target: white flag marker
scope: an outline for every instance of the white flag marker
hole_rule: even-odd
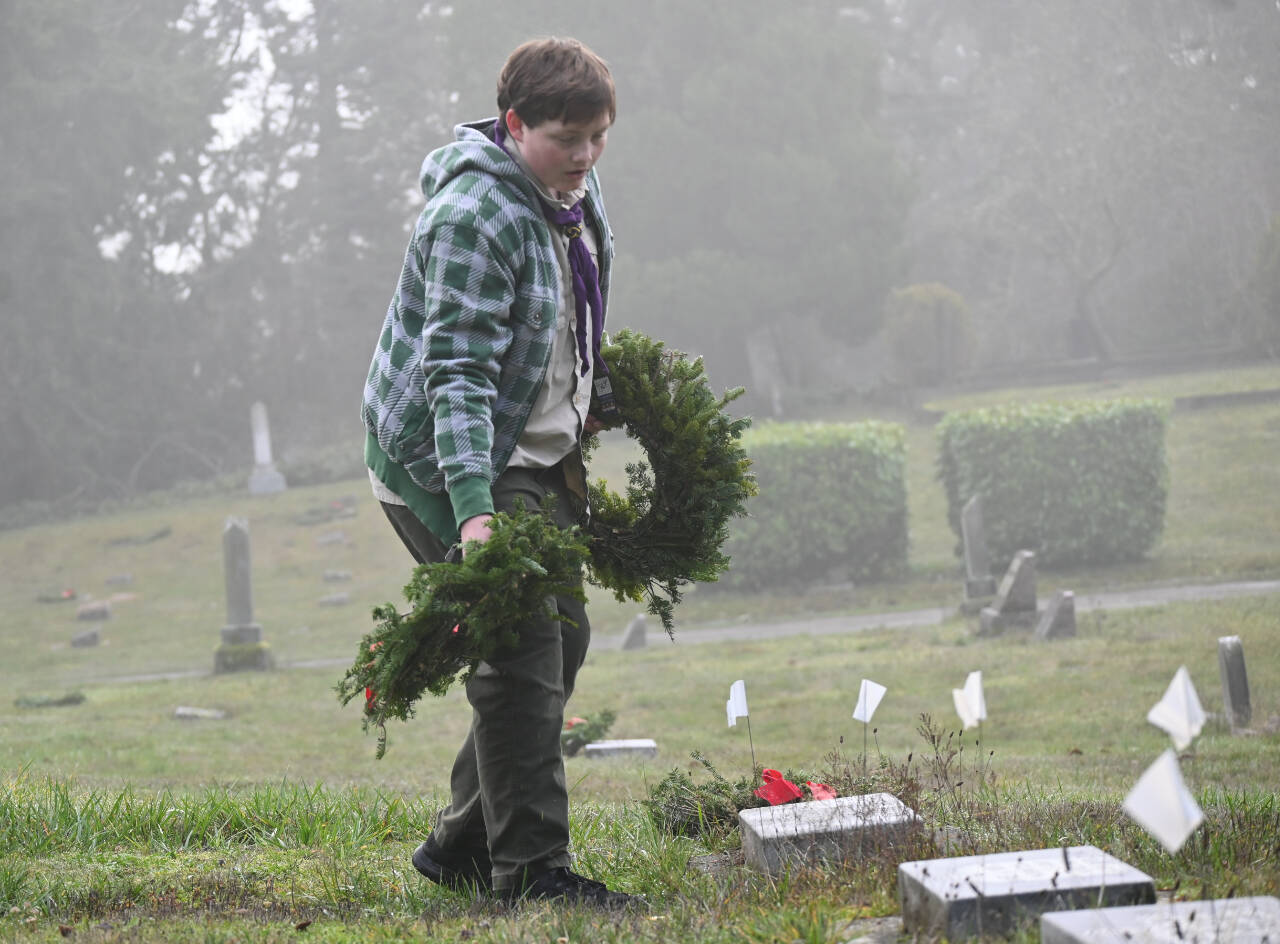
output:
[[[1205,722],[1206,717],[1185,666],[1180,666],[1163,697],[1147,714],[1147,720],[1169,733],[1177,750],[1184,750],[1200,732]]]
[[[736,726],[736,718],[749,716],[745,685],[745,680],[737,680],[731,686],[729,697],[726,703],[728,726]]]
[[[980,670],[975,670],[968,675],[963,689],[953,689],[953,703],[965,730],[979,725],[987,717],[987,713],[982,684],[982,674]]]
[[[885,687],[873,681],[863,678],[861,684],[857,704],[852,715],[853,719],[869,724],[875,711],[887,690]]]
[[[1127,796],[1123,804],[1124,811],[1156,839],[1171,854],[1175,854],[1203,820],[1203,813],[1185,786],[1174,750],[1167,750],[1147,769]]]

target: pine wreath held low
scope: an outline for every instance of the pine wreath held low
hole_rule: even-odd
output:
[[[408,720],[424,691],[441,696],[455,680],[468,678],[478,663],[514,641],[514,627],[532,617],[547,615],[547,597],[557,593],[582,593],[577,583],[585,562],[588,580],[624,599],[643,601],[671,635],[673,610],[688,582],[716,580],[730,562],[721,551],[731,517],[745,514],[745,503],[756,489],[740,439],[750,420],[727,416],[725,406],[744,392],[739,387],[717,397],[709,389],[701,359],[691,360],[638,333],[623,330],[602,350],[620,415],[618,424],[643,447],[648,462],[629,464],[625,494],[614,493],[600,480],[589,484],[592,515],[585,532],[558,530],[545,512],[521,511],[494,516],[489,541],[470,548],[462,562],[418,566],[404,592],[412,610],[403,616],[390,602],[373,610],[377,626],[362,639],[354,662],[336,689],[343,704],[365,694],[364,729],[379,729],[377,756],[385,754],[387,719]]]

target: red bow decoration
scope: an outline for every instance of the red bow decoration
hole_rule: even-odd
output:
[[[765,769],[762,773],[763,785],[754,791],[754,795],[766,801],[771,805],[779,805],[796,801],[802,798],[802,791],[793,783],[785,779],[779,770]]]
[[[836,791],[828,785],[809,781],[805,782],[814,800],[823,800],[836,799],[837,795]]]

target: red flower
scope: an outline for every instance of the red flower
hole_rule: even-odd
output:
[[[763,786],[754,790],[754,795],[765,800],[771,805],[779,805],[792,802],[801,799],[803,795],[800,789],[793,783],[785,779],[779,771],[772,769],[766,769],[762,771]]]
[[[810,781],[806,781],[806,785],[815,800],[826,800],[838,798],[835,790],[827,785]]]

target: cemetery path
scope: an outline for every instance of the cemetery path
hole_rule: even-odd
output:
[[[833,635],[880,629],[905,628],[938,625],[954,617],[958,611],[953,607],[923,609],[877,614],[825,617],[759,624],[745,623],[715,628],[677,627],[675,644],[690,644],[782,638],[801,635]],[[1099,610],[1120,610],[1184,602],[1222,600],[1236,597],[1280,593],[1280,580],[1167,586],[1075,594],[1075,609],[1078,614]],[[621,636],[592,640],[593,649],[618,649],[621,644]]]
[[[701,628],[678,626],[674,644],[682,645],[771,639],[805,635],[837,635],[881,629],[908,628],[938,625],[956,616],[956,608],[931,608],[876,614],[817,617],[799,620],[765,623],[741,623],[729,626]],[[1121,610],[1183,602],[1219,600],[1239,597],[1280,593],[1280,580],[1165,586],[1077,594],[1074,601],[1077,614],[1101,610]],[[211,671],[197,670],[80,679],[81,683],[95,684],[169,681],[209,676]],[[349,659],[326,658],[282,662],[280,668],[334,668],[349,665]],[[619,634],[593,637],[592,646],[595,650],[620,650],[623,636]]]

